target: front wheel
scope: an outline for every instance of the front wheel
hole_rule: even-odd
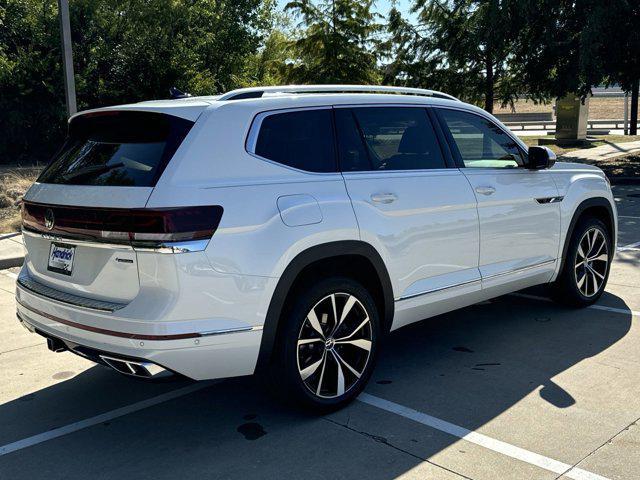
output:
[[[349,278],[336,277],[327,279],[300,291],[292,305],[281,332],[273,380],[279,379],[284,394],[303,406],[320,413],[340,408],[355,398],[365,386],[373,370],[377,352],[379,333],[379,315],[374,301],[369,292],[359,283]]]
[[[608,278],[613,255],[610,234],[604,223],[594,217],[589,217],[582,220],[577,224],[570,241],[562,271],[554,285],[554,297],[563,303],[579,307],[591,305],[598,300],[604,291]]]

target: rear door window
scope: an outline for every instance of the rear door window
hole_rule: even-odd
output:
[[[436,134],[425,109],[410,107],[365,107],[367,108],[336,109],[336,126],[338,131],[342,171],[411,170],[434,169],[447,168]]]
[[[317,109],[269,114],[262,119],[254,151],[255,154],[272,161],[291,167],[312,172],[336,172],[335,150],[331,109]]]
[[[37,180],[43,183],[79,185],[128,186],[154,186],[165,167],[193,125],[191,121],[170,115],[148,112],[109,111],[84,115],[73,120],[70,125],[68,138],[61,150]]]

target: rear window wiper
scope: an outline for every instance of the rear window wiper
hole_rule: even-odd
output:
[[[66,181],[90,175],[99,175],[107,172],[114,169],[123,167],[124,163],[122,162],[109,165],[103,165],[91,166],[80,169],[74,172],[70,172],[61,176]]]

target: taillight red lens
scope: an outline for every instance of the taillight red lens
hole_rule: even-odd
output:
[[[132,209],[75,207],[24,202],[22,212],[24,228],[46,234],[59,235],[64,237],[105,242],[152,246],[168,242],[209,239],[218,227],[224,209],[220,206],[175,207],[158,209]]]

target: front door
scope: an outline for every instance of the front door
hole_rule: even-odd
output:
[[[480,223],[480,255],[479,266],[484,284],[501,283],[534,276],[541,281],[548,281],[555,270],[559,249],[560,227],[560,198],[550,170],[529,170],[524,167],[524,153],[513,138],[499,126],[483,115],[452,109],[438,108],[438,115],[463,173],[469,181],[477,198]]]
[[[424,317],[425,311],[417,308],[403,316],[398,305],[407,302],[417,306],[445,297],[480,289],[478,220],[475,197],[464,174],[458,168],[449,168],[427,111],[422,107],[363,107],[348,108],[335,107],[335,111],[342,171],[360,228],[362,240],[374,245],[383,257],[389,271],[397,303],[395,327]]]

